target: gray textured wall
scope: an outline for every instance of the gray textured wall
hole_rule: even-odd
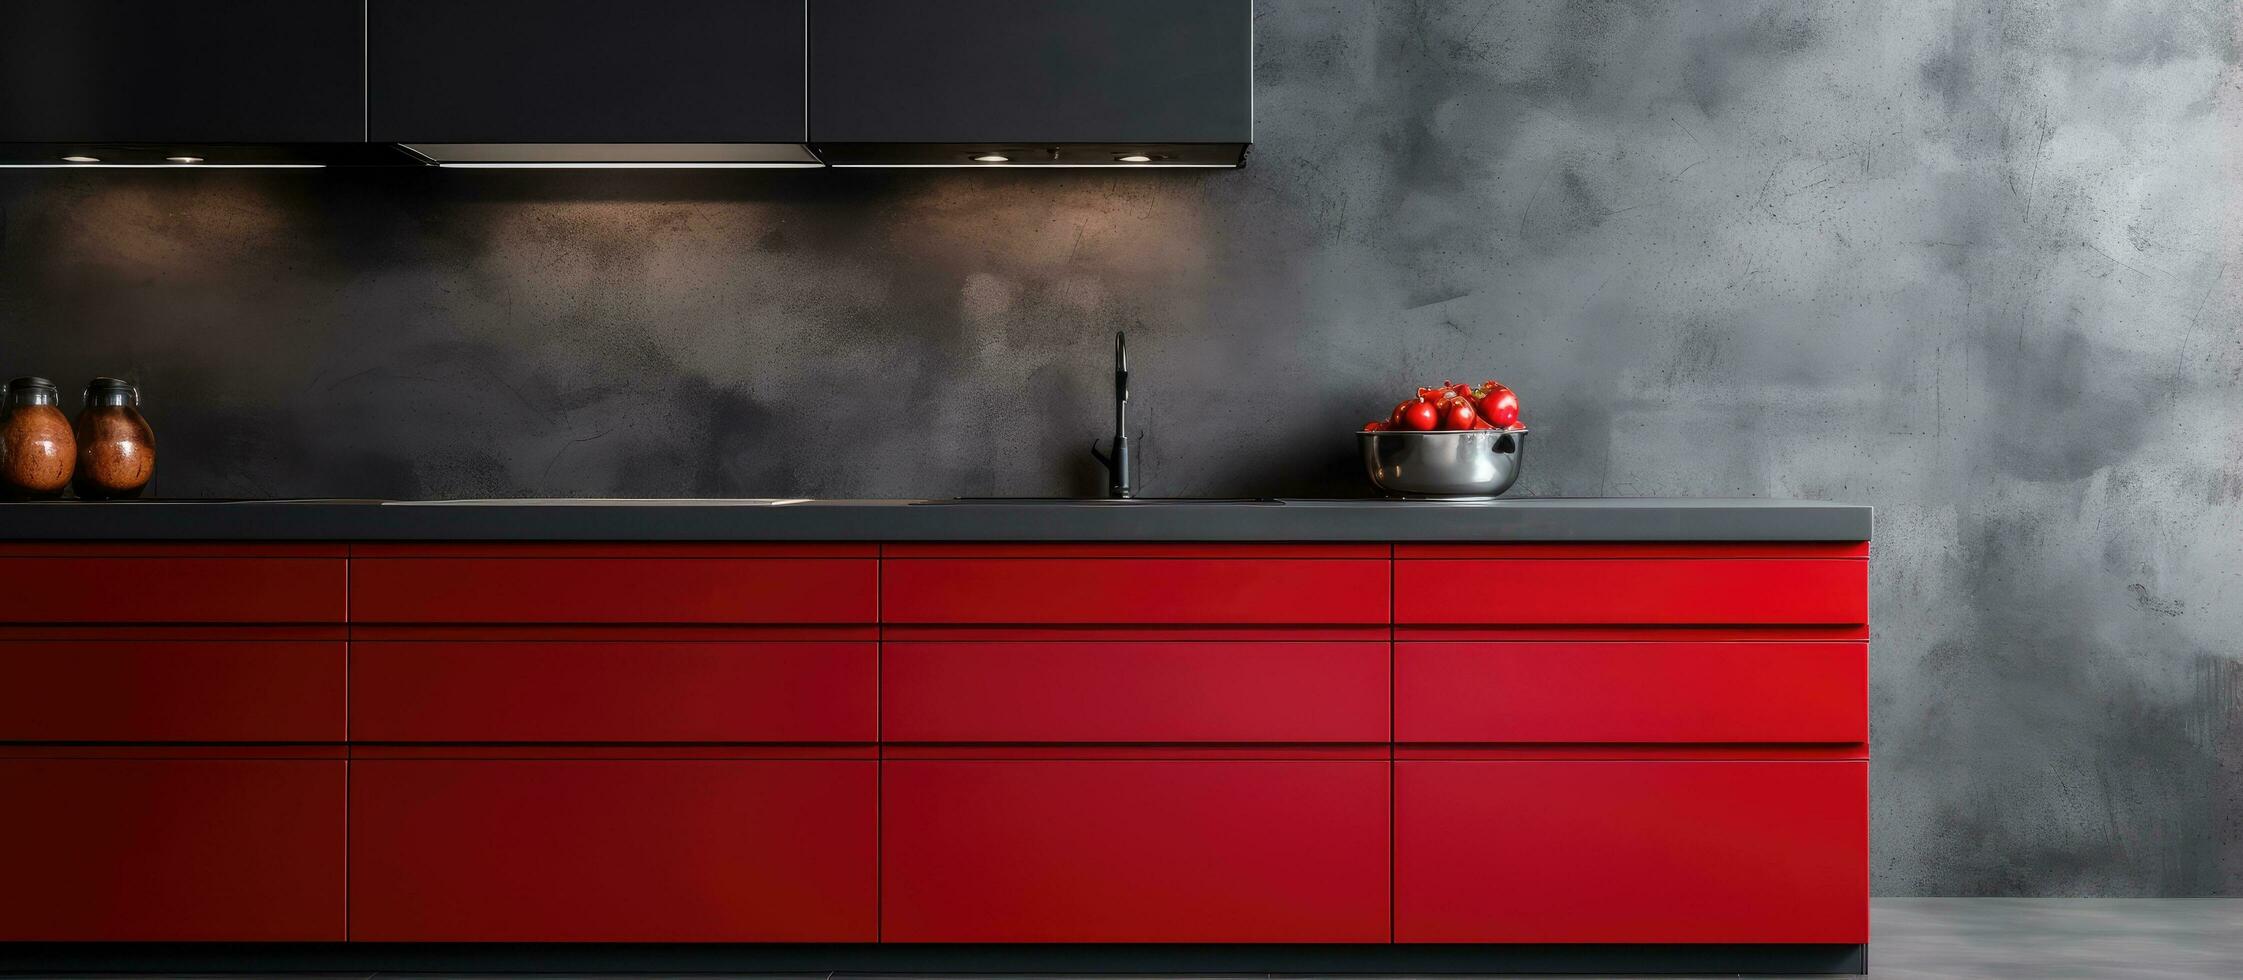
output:
[[[1149,488],[1165,494],[1361,494],[1347,432],[1418,380],[1499,376],[1520,389],[1537,438],[1523,494],[1787,495],[1877,504],[1874,872],[1880,893],[2218,894],[2243,881],[2243,234],[2243,85],[2233,2],[1260,2],[1257,149],[1244,172],[0,172],[0,371],[77,379],[114,371],[145,382],[168,495],[921,495],[1080,492],[1096,483],[1081,449],[1102,431],[1109,332],[1134,332]]]

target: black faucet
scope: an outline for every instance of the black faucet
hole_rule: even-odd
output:
[[[1090,452],[1109,472],[1107,496],[1112,499],[1128,499],[1134,496],[1130,444],[1127,432],[1128,370],[1125,332],[1116,332],[1114,368],[1115,398],[1115,429],[1110,453],[1101,452],[1094,438]]]

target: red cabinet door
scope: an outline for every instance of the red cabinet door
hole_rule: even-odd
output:
[[[213,623],[341,623],[345,612],[345,560],[341,558],[291,557],[87,557],[0,557],[0,623],[208,624]]]
[[[1590,742],[1613,743],[1859,743],[1867,740],[1867,644],[1859,642],[1603,642],[1505,641],[1497,642],[1406,642],[1394,644],[1396,740],[1415,743]]]
[[[1598,558],[1521,558],[1397,559],[1394,563],[1394,622],[1399,625],[1465,626],[1652,625],[1855,625],[1867,622],[1867,560],[1860,558]]]
[[[890,641],[881,648],[882,737],[891,742],[1387,742],[1389,735],[1389,644],[1382,642],[930,642]]]
[[[361,741],[559,742],[869,742],[875,738],[876,652],[872,642],[826,641],[738,642],[359,642],[352,644],[350,699],[352,737]]]
[[[351,560],[351,620],[362,623],[460,624],[862,624],[875,622],[876,560],[869,558],[612,557],[365,557]]]
[[[876,938],[877,764],[870,760],[651,760],[361,759],[353,762],[350,802],[350,939],[354,941],[863,942]]]
[[[93,741],[306,742],[342,740],[344,725],[344,643],[338,641],[0,640],[0,741]]]
[[[1386,942],[1389,938],[1389,768],[1382,761],[1113,760],[890,760],[882,764],[882,938],[889,942]]]
[[[1395,939],[1399,942],[1618,943],[1713,942],[1859,943],[1868,941],[1867,762],[1856,761],[1404,761],[1395,763]]]
[[[338,941],[344,938],[345,763],[339,760],[0,758],[0,941]]]
[[[1250,558],[888,558],[881,563],[881,619],[888,624],[1018,625],[1155,624],[1164,625],[1382,625],[1387,623],[1389,562],[1383,559],[1254,557]]]

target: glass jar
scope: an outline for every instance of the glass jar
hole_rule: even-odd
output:
[[[15,499],[47,499],[58,497],[70,482],[76,458],[76,447],[70,424],[59,408],[59,392],[53,383],[41,377],[19,377],[9,382],[0,409],[0,491]]]
[[[73,486],[79,498],[89,500],[127,499],[137,497],[153,478],[155,451],[151,429],[138,409],[138,392],[131,383],[115,378],[100,377],[90,381],[83,392],[82,408],[74,427],[78,458]]]

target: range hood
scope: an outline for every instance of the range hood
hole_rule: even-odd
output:
[[[400,143],[400,149],[425,162],[444,167],[529,168],[814,168],[825,165],[801,143]]]

